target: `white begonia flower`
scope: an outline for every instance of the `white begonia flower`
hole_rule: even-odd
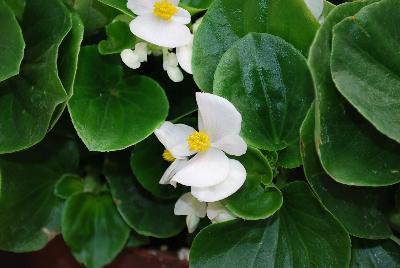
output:
[[[170,79],[174,82],[179,82],[183,81],[184,77],[182,72],[178,66],[178,60],[176,54],[168,51],[168,49],[164,49],[163,52],[163,68],[167,73]]]
[[[219,202],[214,202],[212,203],[208,203],[207,208],[207,216],[211,221],[213,223],[218,223],[227,221],[232,220],[237,218],[232,214]]]
[[[324,7],[324,1],[322,0],[304,0],[304,1],[315,18],[321,23],[322,23],[324,19],[322,15],[322,14]]]
[[[182,215],[186,216],[186,222],[188,229],[189,233],[194,232],[198,225],[201,218],[205,217],[207,212],[207,204],[203,202],[199,202],[196,198],[193,197],[191,193],[186,193],[180,197],[177,201],[175,205],[174,212],[175,215]]]
[[[175,125],[169,122],[165,122],[155,133],[158,138],[164,145],[174,158],[180,159],[196,154],[183,165],[163,177],[165,181],[172,183],[176,182],[187,186],[191,186],[191,193],[199,200],[205,202],[213,202],[221,200],[229,196],[238,190],[244,183],[246,176],[246,171],[242,164],[236,160],[229,159],[225,154],[226,153],[237,156],[244,155],[247,149],[247,145],[240,136],[241,123],[242,119],[241,115],[229,101],[221,97],[207,93],[196,93],[196,98],[198,106],[198,131],[188,126],[182,125]]]
[[[130,28],[132,33],[142,39],[148,42],[162,47],[173,48],[186,45],[191,41],[191,33],[186,24],[190,23],[191,19],[190,13],[185,9],[178,7],[179,0],[128,0],[127,7],[138,16],[130,23]]]
[[[146,62],[147,60],[147,55],[151,53],[151,52],[147,47],[147,43],[143,42],[142,42],[135,44],[135,48],[134,50],[128,49],[123,50],[121,53],[121,58],[122,60],[129,68],[134,69],[138,69],[141,65],[142,62]]]

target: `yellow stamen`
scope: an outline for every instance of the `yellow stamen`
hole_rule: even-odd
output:
[[[175,157],[166,149],[165,149],[162,155],[163,159],[166,161],[171,162],[175,161]]]
[[[188,142],[190,151],[203,152],[203,153],[207,151],[210,145],[210,139],[208,135],[204,132],[200,131],[201,132],[195,132],[188,137]]]
[[[164,20],[168,20],[167,21],[171,20],[172,16],[173,16],[178,12],[178,8],[176,7],[171,3],[167,0],[162,0],[158,2],[155,2],[154,5],[154,9],[153,11],[154,15]]]

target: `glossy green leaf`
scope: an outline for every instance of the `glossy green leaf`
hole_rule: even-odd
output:
[[[104,55],[111,54],[117,54],[126,49],[131,49],[135,47],[135,36],[131,32],[128,24],[123,21],[117,20],[106,26],[106,31],[108,39],[101,41],[98,45],[98,49],[100,53]]]
[[[127,0],[97,0],[100,2],[104,4],[114,8],[122,12],[127,15],[134,17],[134,15],[131,10],[130,11],[127,7]]]
[[[323,167],[332,178],[341,183],[350,185],[369,186],[384,186],[400,182],[400,145],[392,141],[380,133],[339,95],[332,80],[330,68],[330,62],[332,31],[333,26],[345,18],[354,15],[358,10],[375,1],[358,1],[351,3],[345,3],[335,8],[330,14],[318,32],[315,40],[310,50],[309,64],[311,69],[315,85],[316,95],[316,135],[317,147]]]
[[[397,27],[400,23],[400,2],[396,0],[383,0],[364,8],[352,17],[345,19],[334,27],[332,46],[331,68],[333,80],[341,93],[355,108],[381,132],[400,143],[400,55],[398,51],[400,44],[400,32]]]
[[[135,146],[132,152],[130,163],[131,168],[138,181],[141,185],[143,187],[154,195],[161,198],[176,198],[182,195],[185,189],[183,187],[175,188],[171,185],[163,185],[159,184],[160,179],[168,167],[171,163],[165,161],[162,157],[165,148],[163,146],[154,135],[153,135]]]
[[[297,140],[291,144],[286,148],[281,151],[279,151],[278,160],[278,165],[285,168],[290,169],[296,168],[301,166],[302,165],[302,161],[300,151],[300,142],[301,141]]]
[[[56,184],[54,194],[60,198],[65,199],[66,199],[73,195],[73,194],[80,193],[84,191],[84,183],[83,179],[79,176],[72,174],[64,174]]]
[[[300,126],[314,97],[312,81],[306,60],[294,47],[280,38],[267,34],[249,34],[231,47],[223,56],[215,72],[214,93],[224,97],[233,103],[242,115],[242,130],[241,134],[248,144],[259,149],[266,149],[271,151],[284,149],[297,140]]]
[[[324,0],[324,6],[323,10],[322,15],[324,17],[324,21],[326,18],[329,14],[336,6],[328,1]]]
[[[15,16],[11,8],[3,1],[5,0],[0,0],[0,36],[3,36],[0,40],[0,45],[1,49],[0,54],[0,82],[9,78],[19,73],[20,65],[22,61],[24,55],[24,51],[25,45],[21,29]]]
[[[70,14],[64,5],[58,0],[51,1],[43,0],[31,0],[27,2],[22,29],[26,45],[24,61],[21,67],[21,74],[0,84],[0,153],[9,153],[29,148],[43,139],[48,130],[51,119],[56,106],[66,101],[67,95],[57,73],[57,62],[58,48],[71,28],[71,21]]]
[[[0,233],[0,249],[3,250],[17,252],[22,252],[38,250],[44,247],[51,238],[58,232],[57,221],[61,218],[60,211],[61,200],[53,194],[55,185],[60,177],[65,173],[74,172],[77,167],[79,160],[79,156],[77,146],[71,141],[60,142],[47,139],[46,141],[27,151],[15,154],[3,155],[0,158]]]
[[[247,221],[235,220],[212,225],[203,229],[194,240],[190,253],[190,267],[213,268],[218,267],[225,268],[282,267],[307,267],[311,265],[315,267],[347,267],[350,261],[350,240],[348,235],[340,224],[324,209],[314,197],[308,186],[302,182],[295,182],[283,187],[284,203],[277,215],[266,220],[256,221]]]
[[[90,193],[82,193],[71,196],[66,203],[62,221],[62,231],[63,237],[66,243],[71,249],[72,253],[76,259],[87,267],[92,268],[102,267],[111,262],[124,247],[129,235],[130,230],[119,214],[109,193],[102,193],[97,195]]]
[[[148,136],[166,119],[168,112],[168,101],[162,88],[153,80],[144,76],[135,76],[128,78],[123,78],[123,68],[118,57],[103,57],[99,55],[96,45],[82,48],[79,58],[78,71],[75,86],[75,92],[68,104],[73,124],[79,136],[90,151],[110,151],[124,149],[139,142]]]
[[[380,240],[376,241],[357,239],[352,239],[352,257],[350,265],[350,268],[382,268],[380,267],[391,268],[398,267],[400,262],[400,246],[389,240]]]
[[[150,244],[150,241],[149,237],[141,235],[132,230],[129,238],[125,246],[127,248],[134,248]]]
[[[317,154],[314,137],[314,123],[315,125],[314,109],[311,109],[301,128],[301,133],[302,155],[304,163],[303,167],[307,179],[311,187],[323,204],[344,226],[350,234],[359,237],[373,239],[389,238],[392,234],[388,221],[387,213],[390,208],[391,197],[390,190],[382,188],[377,189],[362,187],[352,187],[338,183],[328,176],[322,167]]]
[[[144,190],[130,173],[129,167],[129,163],[125,163],[122,159],[114,160],[108,159],[106,163],[105,172],[114,200],[116,200],[117,207],[122,216],[128,224],[132,228],[141,235],[163,238],[172,237],[182,231],[185,227],[185,217],[174,216],[174,206],[176,201],[172,200],[170,201],[156,198]]]
[[[204,11],[209,8],[209,7],[212,3],[215,0],[182,0],[179,2],[179,6],[189,11],[192,16],[200,12]]]
[[[214,73],[223,54],[231,47],[233,43],[251,32],[268,33],[281,37],[301,51],[304,55],[308,54],[309,47],[319,26],[318,22],[314,18],[303,0],[249,0],[245,1],[239,0],[215,0],[204,17],[194,40],[193,55],[192,65],[194,78],[199,87],[204,91],[211,92],[213,88],[213,83]]]

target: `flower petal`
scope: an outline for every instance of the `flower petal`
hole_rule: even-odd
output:
[[[193,154],[189,149],[189,146],[187,140],[188,136],[192,134],[196,130],[191,127],[183,124],[174,124],[167,121],[162,124],[160,128],[156,129],[154,132],[158,139],[164,146],[175,158],[180,159],[184,158]]]
[[[230,167],[229,174],[225,180],[219,184],[213,186],[201,188],[202,187],[191,187],[191,192],[194,197],[201,201],[206,202],[214,202],[219,201],[226,198],[236,192],[242,186],[245,181],[247,173],[244,167],[239,161],[230,159]]]
[[[234,135],[239,135],[241,127],[242,118],[241,115],[233,105],[232,103],[222,97],[207,93],[196,93],[196,98],[199,110],[199,129],[207,133],[210,137],[212,143],[216,143],[227,136]]]
[[[187,159],[176,159],[167,169],[164,173],[162,177],[159,182],[161,184],[170,184],[176,187],[176,182],[171,181],[174,175],[186,165],[188,161]]]
[[[186,222],[188,230],[189,233],[193,233],[197,228],[200,221],[200,218],[192,214],[186,217]]]
[[[247,145],[245,141],[238,135],[232,135],[224,137],[217,142],[212,144],[211,146],[222,150],[226,153],[231,155],[240,156],[246,153],[247,149]]]
[[[131,32],[140,38],[150,43],[160,46],[169,48],[173,48],[186,45],[191,41],[191,32],[187,26],[173,21],[166,21],[156,17],[152,14],[137,16],[130,24],[130,28]]]
[[[179,68],[180,67],[168,67],[166,70],[169,78],[174,82],[176,83],[181,82],[184,80],[184,76],[182,72]]]
[[[220,183],[225,180],[228,174],[229,170],[229,158],[221,151],[217,149],[211,148],[204,153],[199,153],[192,158],[183,169],[182,169],[174,176],[172,180],[184,185],[189,186],[202,187],[206,187],[216,185]]]
[[[176,48],[176,54],[179,64],[183,70],[185,70],[187,73],[192,74],[192,57],[193,41],[188,44],[184,46]]]
[[[206,203],[200,202],[195,198],[194,198],[190,192],[183,194],[177,201],[175,205],[174,212],[175,215],[195,215],[200,218],[205,217],[207,209],[206,207]]]
[[[135,52],[130,49],[124,49],[121,53],[120,55],[122,60],[125,64],[127,66],[132,69],[137,69],[141,66],[141,62],[138,56]]]
[[[323,0],[304,0],[304,1],[312,13],[314,17],[318,20],[322,14],[324,6],[324,4]]]
[[[178,12],[171,18],[174,22],[182,24],[187,24],[191,22],[191,17],[190,13],[186,10],[182,8],[178,7]]]
[[[211,202],[213,203],[208,203],[207,210],[207,216],[212,222],[213,223],[217,223],[235,219],[237,218],[229,212],[221,203],[222,202]]]
[[[139,15],[151,14],[153,13],[154,5],[154,3],[158,0],[128,0],[127,6],[134,14]]]

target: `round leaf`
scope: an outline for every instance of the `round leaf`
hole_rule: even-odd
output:
[[[59,198],[66,199],[73,195],[73,194],[80,193],[84,191],[84,182],[82,178],[76,175],[70,174],[64,174],[60,179],[55,186],[55,192],[54,190],[55,195],[59,197]]]
[[[397,27],[400,23],[400,2],[396,0],[383,0],[364,8],[355,15],[342,21],[334,27],[332,46],[331,66],[333,79],[338,89],[354,107],[382,133],[400,142],[400,54],[398,50],[400,46],[400,32]]]
[[[104,55],[111,54],[117,54],[126,49],[131,49],[135,47],[135,36],[131,32],[128,23],[124,21],[117,20],[106,26],[106,31],[108,39],[101,41],[98,45],[98,49],[100,53]]]
[[[211,92],[212,90],[214,73],[223,54],[231,47],[233,43],[251,32],[268,33],[281,37],[301,51],[305,55],[307,55],[309,47],[314,37],[316,31],[319,25],[307,7],[303,0],[249,0],[245,1],[241,0],[215,0],[204,17],[194,40],[193,55],[192,65],[194,78],[199,87],[204,91]]]
[[[99,268],[111,262],[124,247],[129,235],[130,230],[119,214],[110,195],[107,193],[97,195],[90,193],[81,193],[72,196],[66,201],[62,222],[62,232],[64,240],[71,250],[76,259],[87,267],[92,268]]]
[[[82,48],[79,58],[78,71],[75,86],[75,92],[68,104],[73,124],[79,136],[90,151],[110,151],[124,149],[141,141],[151,134],[165,119],[168,113],[168,101],[162,88],[153,80],[144,76],[135,76],[128,78],[123,78],[123,69],[119,58],[99,56],[96,45]]]
[[[214,93],[230,100],[240,112],[243,118],[241,134],[249,145],[262,149],[266,149],[271,151],[284,149],[297,140],[300,126],[314,97],[312,79],[305,58],[291,45],[280,38],[267,34],[249,34],[231,47],[223,56],[216,70],[214,84]]]
[[[208,226],[201,231],[195,239],[190,252],[190,266],[194,268],[200,267],[204,268],[213,267],[228,268],[244,267],[248,268],[257,267],[307,267],[311,264],[316,267],[347,267],[350,261],[350,238],[343,228],[319,203],[313,196],[307,185],[301,181],[290,184],[283,189],[283,193],[285,201],[277,216],[262,221],[247,221],[235,220]]]

